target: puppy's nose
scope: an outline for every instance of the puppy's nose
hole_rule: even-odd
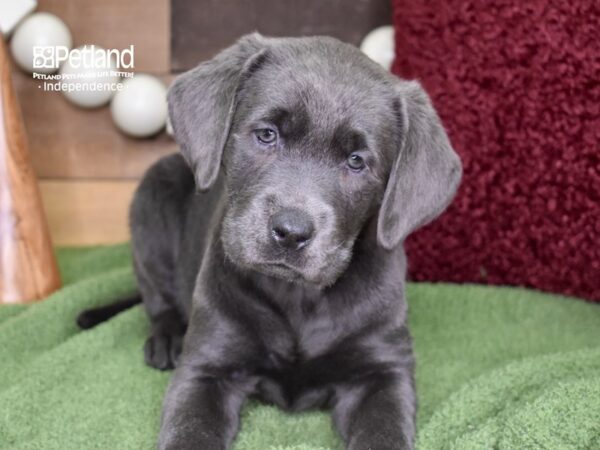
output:
[[[273,215],[270,220],[270,226],[271,236],[274,242],[285,248],[293,250],[298,250],[304,247],[308,244],[314,233],[314,224],[308,215],[300,210],[287,208],[281,210]]]

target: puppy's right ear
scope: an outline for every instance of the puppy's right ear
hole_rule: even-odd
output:
[[[212,59],[177,77],[168,92],[169,116],[176,140],[185,159],[194,173],[198,190],[207,190],[213,185],[217,178],[220,168],[223,150],[229,135],[232,117],[235,110],[236,96],[242,83],[261,65],[265,58],[266,39],[257,33],[243,37],[230,47],[221,52]]]
[[[400,244],[412,231],[436,218],[448,206],[455,194],[462,176],[462,167],[460,159],[453,149],[443,126],[427,94],[417,82],[397,81],[396,90],[399,100],[398,115],[401,120],[401,144],[388,180],[378,219],[378,242],[384,248],[390,250]]]

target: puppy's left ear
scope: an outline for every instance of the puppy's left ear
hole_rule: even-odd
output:
[[[194,174],[197,188],[202,191],[210,188],[216,180],[220,169],[223,150],[229,136],[232,117],[235,111],[236,96],[245,80],[255,72],[266,58],[267,39],[256,33],[241,37],[236,43],[221,52],[212,59],[202,63],[195,68],[177,77],[168,92],[169,117],[173,128],[175,138],[180,147],[181,152]]]
[[[462,175],[462,166],[459,158],[453,149],[437,114],[433,107],[429,98],[418,82],[400,81],[396,88],[399,101],[398,105],[400,120],[401,144],[389,177],[379,214],[377,234],[379,244],[386,249],[392,249],[402,242],[412,231],[436,218],[448,205],[454,197]]]

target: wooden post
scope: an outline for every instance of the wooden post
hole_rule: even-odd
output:
[[[35,175],[30,161],[24,127],[15,93],[12,86],[9,55],[2,36],[0,33],[0,303],[21,303],[30,302],[43,298],[59,288],[61,284],[59,272],[53,250]]]

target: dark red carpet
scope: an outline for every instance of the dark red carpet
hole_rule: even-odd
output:
[[[410,261],[410,274],[413,279],[521,285],[600,301],[600,4],[597,0],[545,1],[428,1],[393,0],[397,55],[393,70],[402,77],[419,79],[431,95],[453,142],[464,163],[464,179],[455,202],[439,220],[409,238],[407,244]]]

